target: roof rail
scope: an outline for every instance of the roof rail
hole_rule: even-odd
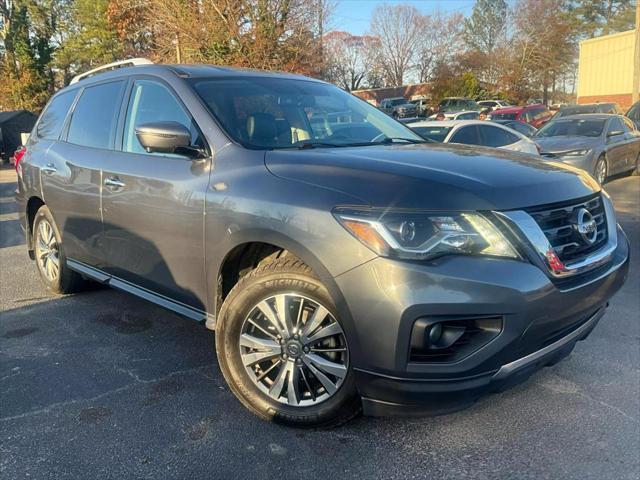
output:
[[[74,76],[70,82],[71,85],[78,82],[81,80],[102,72],[130,66],[143,65],[153,64],[153,62],[145,58],[131,58],[133,59],[128,59],[114,62],[95,68],[81,74]]]

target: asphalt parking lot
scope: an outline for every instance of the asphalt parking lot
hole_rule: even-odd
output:
[[[631,277],[591,336],[567,359],[534,375],[529,381],[504,393],[484,398],[469,410],[436,418],[387,419],[361,418],[333,431],[300,431],[262,422],[246,411],[227,389],[214,357],[214,335],[202,326],[120,292],[104,288],[61,298],[45,292],[27,255],[13,199],[15,173],[11,170],[0,171],[0,478],[15,480],[25,478],[49,479],[112,478],[116,479],[231,478],[397,478],[638,479],[640,470],[640,176],[617,179],[606,185],[632,245]]]

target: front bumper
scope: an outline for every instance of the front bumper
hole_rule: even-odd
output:
[[[629,244],[622,230],[618,228],[618,245],[610,261],[605,265],[570,282],[555,283],[539,268],[526,262],[472,257],[448,257],[424,265],[377,258],[336,278],[353,319],[348,332],[356,382],[362,398],[365,413],[373,415],[441,414],[465,408],[485,393],[502,390],[526,378],[537,369],[556,362],[570,353],[576,343],[588,335],[605,312],[609,299],[621,288],[628,274]],[[455,363],[419,363],[410,361],[409,348],[411,331],[416,319],[426,317],[472,316],[474,315],[501,316],[503,320],[502,332],[491,342]]]

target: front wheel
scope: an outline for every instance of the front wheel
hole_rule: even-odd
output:
[[[606,158],[603,154],[597,161],[594,170],[594,177],[599,184],[602,185],[604,184],[607,178],[608,171],[608,167]]]
[[[269,263],[260,265],[240,280],[226,298],[221,310],[216,332],[216,349],[222,372],[232,391],[245,406],[263,419],[298,427],[331,427],[346,422],[359,413],[361,406],[355,387],[347,339],[328,292],[308,266],[295,257],[285,256]]]

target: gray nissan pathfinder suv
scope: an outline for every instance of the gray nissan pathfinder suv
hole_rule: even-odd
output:
[[[443,413],[467,406],[484,393],[500,390],[561,359],[591,332],[628,274],[628,242],[616,219],[611,199],[589,175],[572,167],[521,154],[478,147],[430,144],[384,113],[330,84],[300,76],[208,66],[157,65],[140,64],[90,72],[53,96],[19,156],[17,201],[29,251],[46,286],[54,293],[74,292],[88,279],[129,292],[215,329],[217,354],[224,377],[239,400],[261,418],[297,426],[331,426],[348,420],[362,410],[371,415]]]

